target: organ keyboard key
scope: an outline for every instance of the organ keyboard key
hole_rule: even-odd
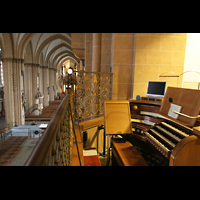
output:
[[[175,146],[176,145],[169,140],[156,131],[152,129],[149,130],[152,132],[163,141],[169,145],[170,147],[174,148]]]
[[[145,132],[145,134],[147,138],[147,140],[155,146],[165,157],[169,158],[169,156],[170,150],[157,140],[157,139],[147,132]]]
[[[131,142],[136,149],[140,152],[143,157],[147,162],[148,165],[153,166],[200,166],[200,125],[199,120],[195,121],[196,119],[180,116],[177,120],[167,116],[170,108],[171,99],[176,104],[182,106],[182,112],[190,116],[196,116],[200,111],[200,100],[199,102],[200,90],[195,90],[180,88],[168,87],[165,96],[163,100],[160,104],[155,101],[153,102],[142,100],[139,101],[135,100],[130,100],[131,117],[134,118],[133,127],[137,127],[132,135],[127,135],[125,139]],[[152,124],[145,122],[147,121],[153,122]],[[137,106],[137,109],[134,109],[134,106]],[[141,121],[137,121],[138,118]],[[190,105],[190,107],[186,107]]]
[[[161,122],[160,125],[157,125],[150,129],[150,130],[145,132],[145,135],[148,141],[154,145],[166,158],[170,158],[169,157],[173,149],[174,147],[175,149],[176,144],[181,141],[181,138],[178,137],[180,137],[184,138],[189,136],[189,135],[181,131],[175,127],[165,122]],[[162,127],[160,126],[164,126],[166,129],[165,129]],[[167,128],[169,130],[166,130]],[[176,134],[178,135],[175,135]]]
[[[157,129],[158,129],[165,134],[170,137],[177,142],[181,141],[181,139],[177,137],[165,129],[161,127],[159,125],[155,127],[157,127]]]
[[[188,137],[189,135],[172,126],[164,122],[161,122],[161,124],[168,128],[172,131],[173,131],[179,135],[183,137]]]

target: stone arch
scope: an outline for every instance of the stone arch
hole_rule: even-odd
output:
[[[13,58],[13,45],[11,35],[10,33],[2,33],[3,38],[4,42],[3,45],[4,43],[3,50],[3,56],[1,57],[8,58]]]
[[[62,66],[62,64],[66,61],[70,59],[75,61],[78,66],[79,62],[77,61],[78,60],[73,57],[68,55],[69,56],[64,56],[58,60],[58,62],[56,64],[58,72]]]
[[[25,49],[28,43],[31,39],[36,33],[26,33],[21,40],[18,47],[18,58],[24,59],[24,55]]]
[[[66,56],[70,56],[74,58],[75,60],[76,58],[71,52],[66,50],[67,51],[63,51],[57,54],[54,58],[52,62],[53,65],[59,57],[63,57],[62,58]],[[78,63],[78,60],[77,61]]]
[[[33,63],[33,55],[32,44],[31,40],[30,40],[27,45],[25,51],[26,53],[24,55],[24,59],[25,63]]]
[[[1,53],[1,57],[5,57],[4,56],[5,47],[3,39],[0,34],[0,43]]]
[[[71,44],[71,41],[66,37],[62,35],[58,34],[57,34],[55,35],[54,35],[50,37],[44,41],[43,42],[38,49],[36,55],[36,62],[39,63],[40,55],[45,46],[50,42],[52,42],[52,41],[57,39],[61,39],[66,42],[66,43]],[[70,47],[70,51],[71,49],[71,45],[69,45]]]
[[[46,58],[46,62],[45,62],[47,66],[47,64],[52,54],[58,49],[64,47],[68,48],[70,50],[71,49],[70,45],[65,44],[67,43],[63,43],[61,44],[60,44],[54,47],[48,54]]]

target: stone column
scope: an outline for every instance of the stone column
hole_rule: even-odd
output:
[[[35,98],[36,94],[37,94],[38,90],[37,88],[39,84],[38,81],[39,69],[40,71],[39,67],[39,64],[32,64],[32,99],[33,105],[38,104],[39,102],[39,100]]]
[[[43,106],[45,107],[49,106],[49,95],[50,91],[48,90],[49,86],[49,70],[48,66],[41,66],[43,73],[42,71],[43,75],[43,97],[44,95],[43,102]]]
[[[53,91],[54,87],[53,89],[54,85],[54,68],[49,68],[49,86],[50,88],[49,101],[54,101],[54,89]]]
[[[100,72],[101,56],[101,33],[93,33],[93,44],[92,59],[92,71],[95,72]]]
[[[7,127],[12,127],[16,125],[23,125],[25,122],[24,110],[22,106],[22,101],[23,85],[23,74],[22,72],[24,68],[24,64],[22,59],[3,58],[2,61],[3,61],[4,73],[4,89],[5,111],[6,121]]]
[[[129,99],[133,98],[133,92],[132,94],[134,84],[133,83],[134,72],[135,64],[135,48],[136,42],[134,33],[113,33],[112,40],[112,46],[111,50],[112,60],[112,72],[114,72],[113,80],[112,97],[113,100],[120,100]],[[140,84],[139,83],[138,88],[140,88],[144,84]],[[144,54],[140,54],[140,56],[142,55]],[[140,59],[143,60],[145,59]]]
[[[100,72],[101,66],[101,33],[93,33],[93,43],[92,60],[92,72]],[[99,114],[99,93],[100,93],[98,84],[99,82],[99,74],[93,74],[93,77],[91,77],[91,91],[93,95],[94,93],[94,98],[91,99],[91,112],[94,113]]]
[[[55,86],[54,91],[54,96],[57,96],[57,85],[58,87],[57,82],[57,69],[54,69],[54,88]]]
[[[13,74],[12,63],[12,59],[2,59],[3,68],[4,72],[3,71],[4,79],[4,96],[5,108],[5,112],[6,126],[9,127],[9,128],[14,126],[15,125],[14,108],[14,101],[13,84]]]
[[[25,60],[21,59],[21,62],[19,58],[19,67],[20,83],[20,89],[19,87],[20,96],[19,100],[20,102],[20,106],[21,108],[18,107],[20,112],[20,121],[21,119],[20,125],[25,125],[25,115],[24,108],[22,104],[22,94],[24,91],[24,61]]]
[[[25,124],[25,120],[24,107],[22,104],[22,95],[24,92],[24,82],[23,84],[24,78],[24,61],[21,59],[14,59],[13,62],[13,80],[14,98],[14,105],[15,121],[15,125],[23,125]]]
[[[93,41],[93,33],[85,33],[85,69],[83,70],[88,71],[92,71],[92,51],[93,47],[92,43],[93,45],[92,39]]]
[[[42,95],[44,95],[43,90],[43,69],[40,65],[39,72],[39,91],[40,91]]]
[[[18,90],[17,79],[19,78],[18,75],[18,65],[17,60],[13,60],[13,64],[12,66],[13,70],[12,77],[13,75],[12,79],[13,78],[12,82],[13,80],[13,93],[14,97],[13,95],[14,99],[13,97],[14,105],[14,110],[13,108],[15,122],[14,125],[18,125],[19,121],[18,123],[18,117],[19,113],[18,113],[19,111],[17,107],[18,107]]]
[[[43,87],[43,69],[40,65],[40,67],[38,67],[39,75],[39,84],[38,82],[39,87],[39,91],[42,95],[43,96],[44,96]],[[44,98],[39,98],[39,103],[38,107],[42,109],[43,109],[43,104]]]
[[[61,79],[61,70],[60,66],[57,70],[57,77],[56,82],[58,86],[57,92],[61,93],[60,83]]]
[[[33,76],[32,67],[33,69],[32,64],[25,64],[24,77],[25,82],[24,86],[25,84],[25,88],[26,104],[26,111],[32,107],[33,107],[33,99],[32,101],[33,97],[32,84],[32,74]]]

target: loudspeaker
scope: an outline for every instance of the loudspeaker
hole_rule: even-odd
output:
[[[134,98],[136,98],[136,100],[140,100],[140,95],[138,95]]]

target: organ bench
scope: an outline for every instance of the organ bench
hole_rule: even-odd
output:
[[[113,138],[111,139],[112,153],[112,166],[148,166],[146,162],[139,152],[137,151],[131,143],[120,138]]]

